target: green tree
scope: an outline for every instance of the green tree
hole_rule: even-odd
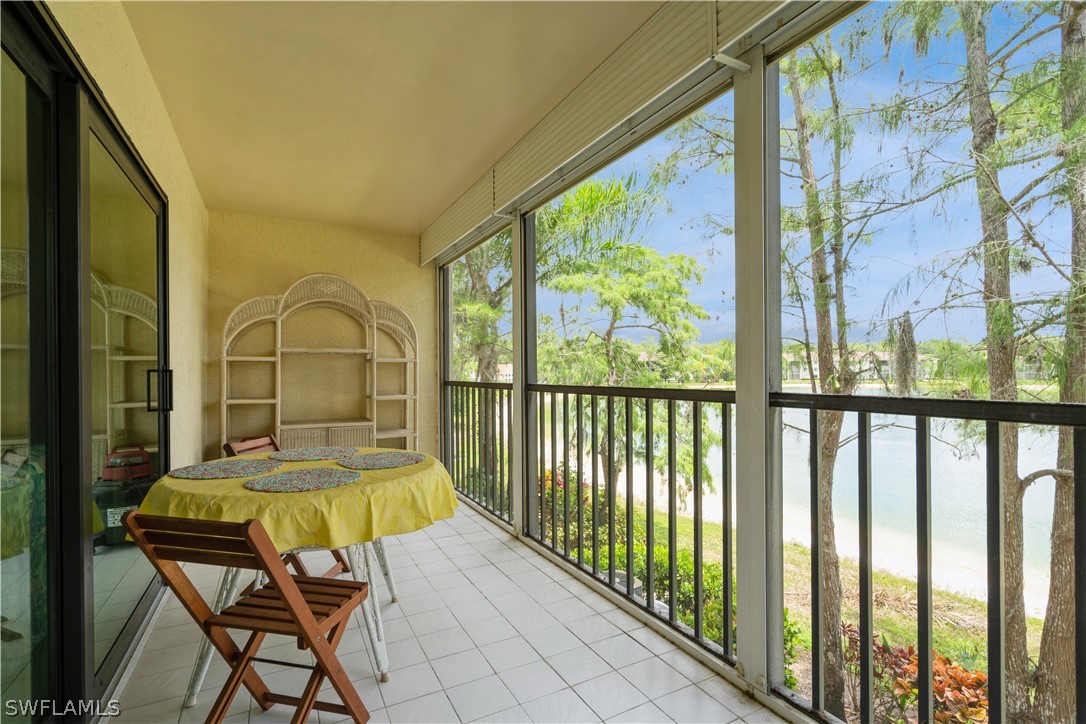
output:
[[[541,379],[552,382],[594,386],[660,387],[681,382],[708,359],[697,341],[699,332],[693,321],[709,317],[703,308],[689,299],[690,287],[701,282],[704,269],[693,257],[681,254],[663,254],[645,243],[655,211],[665,203],[656,175],[642,185],[633,177],[585,182],[537,212],[537,236],[547,247],[570,250],[589,246],[602,250],[600,256],[564,253],[546,260],[546,274],[539,277],[539,286],[561,296],[557,314],[539,318],[538,366]],[[609,455],[610,441],[602,434],[597,448],[608,488],[619,484],[610,474],[622,472],[627,442],[624,434],[616,434],[614,460]],[[689,490],[694,466],[688,433],[679,432],[678,477],[684,481],[684,492]],[[632,405],[634,457],[642,461],[648,456],[643,444],[644,410],[640,405]],[[654,462],[658,473],[666,469],[665,436],[655,436]],[[677,407],[681,430],[691,430],[693,406],[684,402]],[[719,443],[719,434],[709,431],[702,440],[707,449]],[[553,237],[580,238],[577,244],[559,244]],[[583,422],[590,413],[587,408],[575,412]],[[711,489],[712,475],[706,470],[703,480]]]
[[[897,117],[930,147],[940,146],[932,138],[965,128],[970,140],[968,162],[949,163],[917,151],[909,163],[924,163],[943,176],[935,191],[944,195],[963,182],[972,184],[981,217],[981,240],[968,253],[951,260],[951,268],[967,269],[979,261],[984,276],[979,295],[985,309],[987,386],[991,399],[1018,400],[1017,362],[1021,345],[1035,341],[1041,331],[1063,323],[1065,333],[1058,393],[1062,402],[1084,399],[1086,319],[1082,268],[1086,243],[1083,232],[1084,144],[1083,3],[1037,3],[1001,6],[1017,25],[1009,37],[992,49],[988,31],[995,5],[970,2],[905,2],[887,14],[886,41],[903,34],[912,38],[919,57],[925,54],[932,36],[960,32],[966,51],[963,76],[939,89],[902,93],[893,107],[914,108],[913,113]],[[1005,577],[1008,717],[1017,720],[1049,721],[1074,719],[1074,694],[1061,683],[1073,676],[1070,648],[1074,605],[1070,571],[1074,522],[1071,503],[1071,432],[1061,429],[1056,467],[1019,475],[1017,426],[1004,425]],[[1028,487],[1043,476],[1056,479],[1049,594],[1041,651],[1035,667],[1030,666],[1027,650],[1023,585],[1023,500]],[[1052,212],[1067,207],[1071,217],[1070,269],[1058,262],[1048,240],[1037,232],[1038,207]],[[1015,295],[1011,284],[1016,272],[1028,271],[1034,264],[1045,264],[1067,283],[1067,293]],[[1015,56],[1031,44],[1057,31],[1062,42],[1059,53],[1023,64]],[[975,293],[962,290],[958,273],[947,274],[945,259],[936,275],[948,280],[948,299],[969,300]],[[921,185],[929,182],[928,173],[914,177]],[[1012,177],[1020,186],[1008,191]]]
[[[452,265],[453,379],[472,379],[483,382],[498,382],[498,364],[512,360],[509,331],[501,332],[500,325],[511,322],[511,232],[507,228],[469,252]]]

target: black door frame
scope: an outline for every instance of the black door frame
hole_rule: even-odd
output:
[[[159,474],[169,469],[169,413],[172,408],[172,372],[169,367],[167,198],[47,7],[42,3],[2,3],[2,47],[26,75],[31,90],[45,103],[29,104],[28,142],[41,145],[41,165],[28,164],[29,190],[41,197],[27,221],[34,239],[44,239],[44,247],[27,256],[34,300],[31,304],[33,346],[42,352],[32,365],[43,373],[31,389],[33,409],[48,411],[31,422],[35,439],[46,443],[46,500],[49,629],[48,654],[33,662],[34,693],[58,704],[99,700],[111,694],[155,603],[165,592],[157,576],[149,586],[97,672],[94,666],[92,507],[88,477],[91,473],[89,181],[89,133],[94,133],[156,214],[158,273],[158,370]],[[92,719],[93,711],[64,717],[65,721]]]

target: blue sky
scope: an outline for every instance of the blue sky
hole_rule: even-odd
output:
[[[883,340],[886,331],[878,324],[889,293],[915,269],[946,256],[956,256],[980,239],[980,221],[971,181],[946,198],[942,210],[933,202],[918,204],[910,213],[884,220],[873,241],[856,255],[847,290],[849,316],[853,323],[852,340]],[[727,236],[710,241],[700,220],[708,212],[733,218],[734,178],[709,168],[689,178],[685,184],[669,188],[670,213],[658,213],[645,236],[647,244],[665,253],[693,254],[706,268],[704,282],[691,290],[691,297],[709,313],[710,319],[697,322],[704,342],[734,337],[734,240]],[[841,87],[845,107],[865,107],[873,101],[885,100],[903,82],[952,80],[960,75],[965,49],[958,33],[936,36],[926,57],[917,59],[910,40],[896,42],[887,59]],[[944,283],[889,304],[887,313],[894,317],[908,308],[918,322],[917,339],[950,338],[978,341],[984,337],[983,309],[976,307],[923,316],[924,310],[938,306],[946,288]],[[892,136],[860,123],[846,169],[846,181],[901,155],[903,146],[925,142],[906,131]],[[672,150],[674,143],[659,135],[597,174],[596,178],[620,177],[634,171],[642,178]],[[1016,295],[1061,289],[1060,280],[1052,270],[1035,265],[1031,272],[1017,274],[1012,282]],[[1058,212],[1037,225],[1038,235],[1056,242],[1049,245],[1058,262],[1065,262],[1069,223],[1066,212]],[[997,49],[1017,26],[1017,7],[1005,5],[994,12],[989,30],[989,48]],[[1026,67],[1045,54],[1058,51],[1058,33],[1049,33],[1012,59],[1015,66]],[[876,2],[832,32],[836,44],[855,22],[879,28],[887,6]],[[965,159],[969,141],[967,129],[930,149],[941,158]],[[782,203],[795,206],[801,201],[796,180],[782,177]],[[786,128],[795,125],[791,98],[781,82],[781,122]],[[1032,168],[1016,174],[1005,173],[1001,179],[1004,189],[1012,191],[1038,171]],[[558,296],[540,289],[539,306],[542,313],[553,314],[558,304]],[[713,112],[731,114],[732,98],[730,93],[710,103]],[[815,148],[817,174],[829,172],[827,147]],[[827,92],[808,97],[808,109],[828,108]],[[796,318],[786,314],[783,321],[785,337],[797,334]],[[891,181],[889,194],[904,193],[904,180]],[[967,279],[979,282],[979,265],[971,264]],[[870,55],[882,53],[881,39],[870,45]],[[1036,208],[1034,216],[1040,218],[1047,207]],[[1019,230],[1011,223],[1012,239]]]

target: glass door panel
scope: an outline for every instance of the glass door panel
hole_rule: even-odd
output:
[[[44,148],[41,140],[45,134],[42,110],[47,103],[13,60],[4,51],[0,81],[2,196],[0,203],[0,248],[2,255],[2,285],[0,293],[0,613],[0,701],[26,701],[41,698],[47,686],[50,632],[46,505],[46,457],[44,427],[50,417],[47,405],[40,404],[45,366],[44,336],[30,318],[46,292],[31,271],[40,267],[44,246],[39,218],[44,201],[39,176]],[[5,711],[5,720],[28,721],[27,715]]]
[[[153,570],[134,545],[126,541],[120,519],[125,512],[138,506],[159,472],[158,353],[158,217],[93,131],[89,135],[90,201],[92,465],[89,478],[94,514],[94,639],[95,669],[99,668],[131,616],[153,578]]]

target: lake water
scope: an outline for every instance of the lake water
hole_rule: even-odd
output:
[[[984,600],[987,589],[985,459],[982,428],[977,446],[972,444],[957,422],[933,420],[931,449],[932,499],[932,573],[934,586]],[[915,439],[914,418],[872,415],[872,468],[873,560],[876,568],[912,577],[916,577],[915,512]],[[785,539],[810,547],[808,411],[785,409],[783,444],[783,515]],[[1047,477],[1032,484],[1024,500],[1024,551],[1026,608],[1033,615],[1042,616],[1048,595],[1051,520],[1055,483]],[[859,558],[857,467],[857,443],[851,442],[841,449],[835,464],[834,505],[838,553],[844,557]],[[1057,442],[1056,428],[1022,428],[1020,435],[1019,474],[1055,466]],[[704,520],[718,522],[722,520],[723,504],[718,492],[704,492]],[[645,500],[645,466],[638,464],[632,469],[635,499]],[[656,475],[655,507],[666,509],[666,476]],[[705,464],[710,471],[722,470],[721,448],[707,450]],[[842,440],[856,433],[856,414],[846,413]],[[621,475],[620,492],[625,486],[625,474]],[[719,417],[709,423],[719,429]],[[690,515],[690,500],[682,514]]]
[[[983,444],[969,455],[970,445],[955,422],[933,420],[931,449],[932,527],[932,572],[934,585],[985,600],[987,588],[985,451]],[[877,567],[916,577],[915,435],[912,419],[872,415],[872,475],[873,561]],[[1025,497],[1023,521],[1026,607],[1034,615],[1042,615],[1048,594],[1051,523],[1055,483],[1047,477],[1032,484]],[[785,427],[783,444],[784,538],[810,545],[809,501],[808,434]],[[837,541],[840,554],[858,558],[859,551],[857,469],[857,445],[853,442],[841,449],[835,465],[834,515],[837,526]],[[1057,442],[1056,429],[1022,429],[1020,433],[1019,474],[1024,475],[1041,468],[1055,467]],[[807,429],[809,416],[804,411],[785,411],[785,424]],[[856,432],[856,415],[847,413],[842,438],[846,438]]]

